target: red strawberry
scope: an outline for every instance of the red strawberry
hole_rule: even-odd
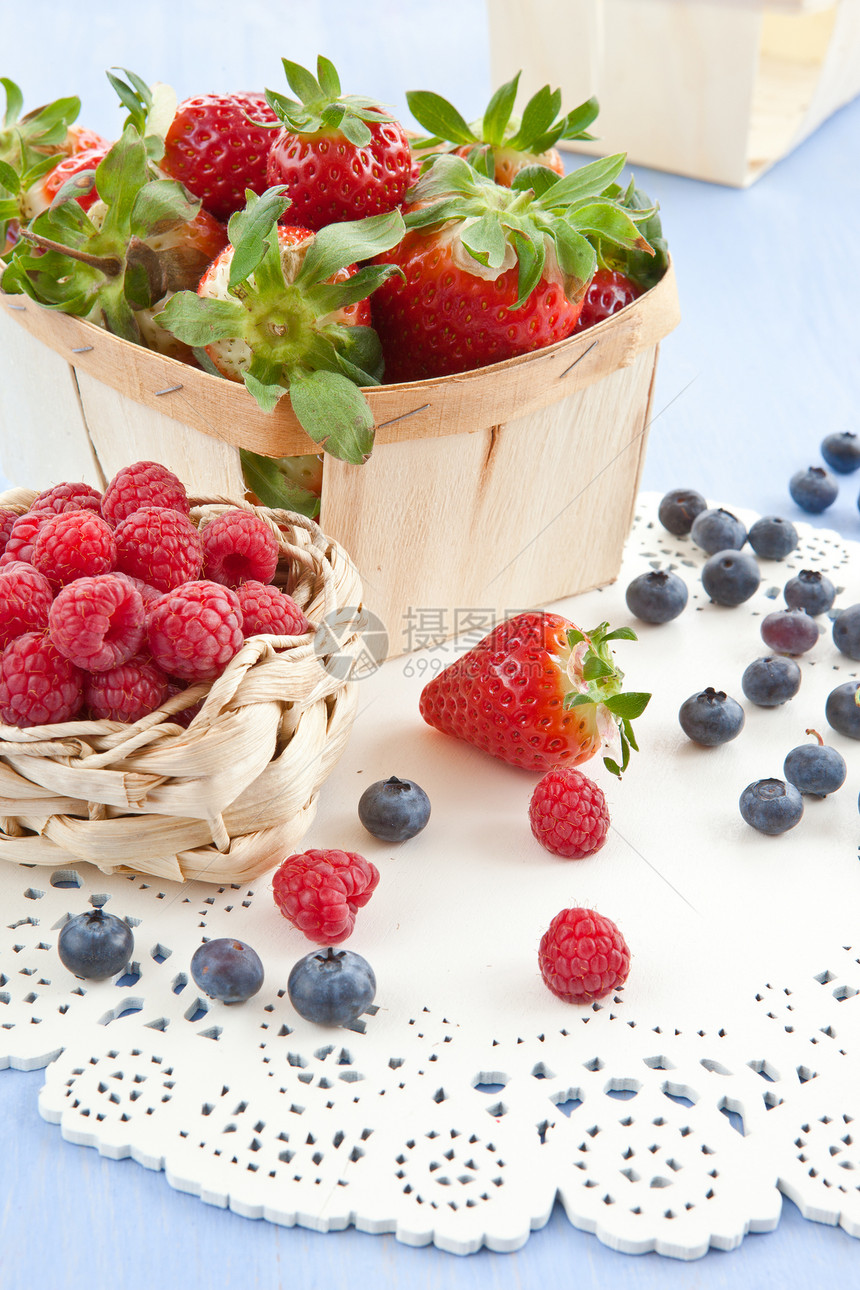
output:
[[[289,220],[315,230],[334,222],[354,220],[384,213],[399,207],[412,180],[412,158],[408,138],[402,127],[369,99],[342,95],[337,71],[327,59],[318,58],[318,79],[297,64],[282,59],[290,87],[299,96],[300,103],[268,90],[267,99],[283,125],[272,143],[266,176],[270,185],[283,185],[290,199]]]
[[[26,214],[31,217],[48,208],[65,184],[74,180],[80,191],[76,199],[84,210],[89,210],[98,199],[94,178],[94,172],[111,147],[109,142],[81,150],[64,157],[45,175],[29,188],[22,198]]]
[[[90,128],[79,125],[71,125],[68,129],[63,149],[67,156],[72,156],[89,149],[102,148],[106,151],[111,146],[110,141]]]
[[[387,280],[373,299],[373,320],[382,343],[387,381],[409,381],[470,370],[549,345],[572,334],[597,261],[593,240],[651,250],[634,222],[653,213],[645,210],[626,211],[608,190],[624,163],[623,155],[588,164],[562,180],[546,168],[522,171],[509,190],[478,174],[464,159],[442,154],[420,180],[404,217],[408,232],[401,245],[379,257],[378,262],[400,265],[405,278]]]
[[[165,150],[161,165],[165,173],[180,181],[201,200],[205,209],[222,222],[245,205],[247,188],[260,195],[266,187],[266,165],[273,134],[271,127],[277,123],[277,117],[261,93],[238,92],[231,94],[205,94],[181,101],[165,138]]]
[[[643,693],[620,693],[623,673],[615,666],[610,647],[612,639],[637,639],[629,627],[610,631],[606,622],[587,634],[557,614],[528,612],[502,623],[472,650],[458,658],[425,686],[420,699],[421,716],[436,729],[464,740],[513,765],[543,773],[558,765],[574,766],[591,758],[603,747],[615,755],[604,757],[607,767],[617,775],[627,767],[630,749],[637,747],[630,722],[644,710],[650,696]]]
[[[616,313],[634,300],[642,293],[642,289],[628,277],[622,273],[602,268],[598,268],[586,293],[581,312],[574,329],[577,333]]]

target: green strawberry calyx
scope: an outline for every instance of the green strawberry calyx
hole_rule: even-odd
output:
[[[61,98],[21,116],[23,97],[19,86],[8,78],[0,77],[5,94],[6,106],[0,130],[0,251],[5,243],[9,223],[20,218],[27,190],[52,169],[62,157],[69,127],[77,118],[81,105],[78,97]]]
[[[358,147],[366,147],[372,139],[369,124],[394,121],[393,117],[383,111],[375,100],[359,96],[342,94],[340,79],[334,65],[320,54],[317,61],[317,76],[296,63],[284,58],[282,62],[288,83],[297,98],[293,99],[272,90],[265,90],[265,97],[278,118],[278,123],[260,122],[270,128],[286,127],[295,134],[304,135],[338,131],[351,143]]]
[[[405,222],[407,229],[447,229],[443,235],[458,238],[477,276],[496,276],[516,262],[518,269],[518,298],[510,308],[520,308],[538,284],[548,264],[557,263],[567,299],[576,304],[584,295],[598,265],[596,244],[607,244],[650,256],[655,252],[640,228],[655,214],[653,208],[625,207],[616,195],[615,181],[626,163],[625,153],[585,164],[562,178],[546,166],[530,165],[517,175],[508,189],[475,170],[464,158],[441,153],[411,190]]]
[[[447,100],[432,91],[409,91],[406,96],[412,116],[429,134],[413,141],[413,146],[421,150],[439,148],[446,145],[468,146],[467,160],[492,178],[494,171],[494,150],[505,150],[538,156],[550,150],[561,140],[592,140],[587,128],[596,120],[599,110],[598,100],[592,97],[566,114],[561,114],[561,89],[551,90],[548,84],[530,98],[521,115],[513,115],[521,71],[517,74],[494,93],[480,120],[469,124]]]
[[[610,772],[619,777],[629,764],[631,750],[639,751],[632,723],[645,709],[651,697],[648,692],[622,692],[624,674],[614,661],[610,645],[613,640],[638,640],[631,628],[611,629],[607,621],[587,633],[573,627],[566,633],[571,652],[566,664],[567,676],[574,688],[565,695],[564,704],[566,711],[585,704],[594,707],[597,726],[605,746],[618,746],[621,764],[612,756],[604,756],[604,763]]]
[[[164,83],[157,82],[150,86],[137,74],[125,68],[113,68],[106,72],[107,78],[128,114],[123,124],[123,129],[130,125],[134,127],[144,143],[148,159],[154,164],[162,160],[165,149],[165,138],[175,116],[177,104],[176,92],[172,87]]]
[[[381,347],[373,328],[347,325],[330,315],[367,297],[390,276],[403,273],[393,265],[366,265],[340,283],[329,281],[337,272],[392,248],[403,238],[404,224],[399,211],[325,227],[299,248],[281,248],[276,223],[290,203],[282,186],[274,186],[259,197],[248,190],[246,207],[232,216],[227,229],[233,250],[226,288],[210,298],[188,291],[176,293],[155,320],[195,350],[229,341],[244,341],[246,358],[238,360],[243,381],[262,409],[270,413],[284,394],[289,393],[294,413],[311,439],[333,455],[357,465],[365,461],[372,449],[375,426],[370,406],[359,387],[379,384],[382,370]]]

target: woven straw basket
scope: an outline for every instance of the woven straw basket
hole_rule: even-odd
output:
[[[79,721],[21,729],[0,724],[0,858],[23,864],[61,866],[86,860],[105,872],[135,872],[178,881],[246,882],[294,851],[313,820],[318,791],[344,748],[357,709],[356,685],[348,680],[351,662],[363,649],[357,612],[354,630],[339,642],[334,632],[308,632],[302,637],[257,636],[249,639],[216,681],[193,686],[132,725],[109,721]],[[192,499],[191,519],[201,525],[239,504],[265,519],[279,540],[281,555],[274,581],[293,596],[315,628],[360,609],[362,592],[356,569],[344,550],[313,522],[292,513],[255,508],[221,498]],[[0,495],[0,504],[26,509],[36,494],[24,489]],[[186,730],[171,717],[202,699],[202,706]]]

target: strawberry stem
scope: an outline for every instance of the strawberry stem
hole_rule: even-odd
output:
[[[35,233],[30,230],[22,228],[19,236],[44,250],[53,251],[102,271],[107,276],[117,276],[122,270],[122,263],[117,257],[107,256],[99,256],[72,248],[56,241]]]

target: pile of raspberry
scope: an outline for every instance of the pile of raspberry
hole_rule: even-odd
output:
[[[102,493],[86,484],[61,483],[39,494],[25,513],[0,507],[0,722],[22,728],[84,718],[132,723],[160,706],[165,700],[191,684],[215,680],[251,635],[302,636],[311,626],[294,600],[271,584],[278,565],[279,543],[270,526],[249,510],[228,510],[198,527],[192,522],[186,488],[172,472],[156,462],[144,461],[122,468]]]

